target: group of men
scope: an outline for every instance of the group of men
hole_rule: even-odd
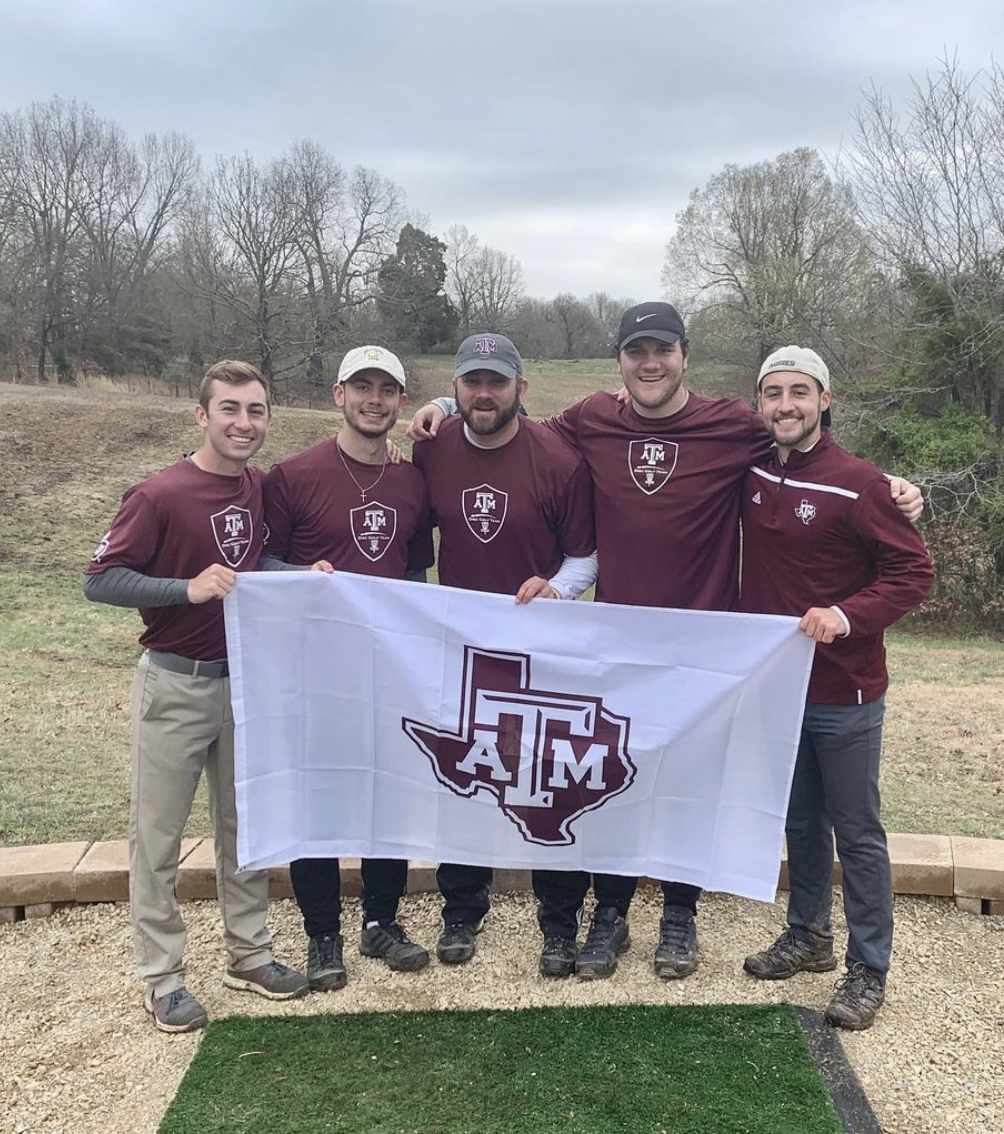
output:
[[[265,927],[265,874],[236,871],[233,739],[221,602],[242,569],[340,570],[420,580],[433,562],[432,528],[439,527],[439,583],[512,595],[519,601],[576,598],[595,583],[599,602],[796,615],[817,646],[787,821],[791,893],[786,929],[769,948],[746,959],[746,972],[764,980],[836,968],[830,920],[833,834],[843,863],[848,965],[826,1013],[835,1026],[867,1028],[882,1002],[892,939],[891,879],[877,792],[884,689],[883,629],[924,599],[932,581],[930,559],[910,521],[920,509],[919,492],[842,451],[822,428],[831,398],[828,368],[814,351],[787,346],[765,360],[758,379],[758,413],[740,399],[710,399],[683,386],[689,347],[683,322],[669,303],[644,303],[624,312],[615,345],[624,392],[598,392],[542,424],[521,412],[527,382],[517,347],[503,335],[484,333],[466,338],[455,359],[453,404],[428,405],[411,422],[414,464],[396,462],[387,439],[406,400],[406,371],[384,347],[361,347],[345,355],[333,393],[345,421],[338,435],[276,464],[265,477],[246,463],[263,441],[271,407],[262,378],[244,363],[219,363],[205,375],[196,416],[204,438],[198,451],[129,491],[89,570],[84,590],[90,598],[140,607],[147,628],[133,692],[133,793],[130,825],[132,909],[137,962],[155,1024],[168,1032],[200,1027],[207,1013],[184,985],[184,932],[173,890],[184,824],[202,766],[209,774],[228,964],[224,983],[277,999],[345,985],[338,860],[292,862],[291,878],[309,942],[305,977],[274,961]],[[637,878],[537,870],[532,874],[543,941],[538,970],[546,977],[611,975],[629,942],[628,914]],[[396,921],[408,863],[364,859],[360,951],[404,972],[424,968],[430,957]],[[490,869],[444,862],[436,874],[445,903],[436,956],[447,965],[470,961],[489,903]],[[697,968],[697,887],[666,881],[654,971],[664,979],[684,978]],[[596,902],[584,942],[577,936],[590,883]],[[740,519],[744,535],[740,594]]]

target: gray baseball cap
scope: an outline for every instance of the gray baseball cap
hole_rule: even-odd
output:
[[[465,374],[479,370],[490,370],[512,379],[520,379],[523,373],[523,364],[520,354],[510,339],[502,335],[491,333],[480,333],[468,337],[461,344],[456,355],[454,369],[454,378],[458,378]]]

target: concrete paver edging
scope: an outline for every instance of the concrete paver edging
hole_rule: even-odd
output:
[[[67,904],[124,901],[128,899],[128,843],[124,840],[91,843],[83,841],[16,847],[0,847],[0,924],[49,914]],[[959,910],[976,914],[1004,914],[1004,840],[932,835],[892,834],[888,836],[895,894],[953,897]],[[179,900],[212,899],[216,896],[214,852],[212,838],[184,840],[177,884]],[[409,870],[409,892],[429,892],[436,888],[434,864],[415,862]],[[529,871],[496,870],[495,889],[499,892],[529,890]],[[361,885],[359,859],[342,859],[342,892],[348,896],[358,896]],[[270,869],[270,896],[275,899],[292,897],[288,867]],[[778,889],[787,889],[787,860],[782,857]],[[838,885],[841,879],[840,863],[835,857],[834,880]]]

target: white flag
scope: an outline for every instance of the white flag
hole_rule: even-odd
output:
[[[767,901],[774,900],[789,792],[814,645],[792,618],[684,611],[539,599],[520,606],[511,597],[340,573],[242,573],[225,606],[235,723],[239,862],[243,868],[260,868],[304,857],[351,856],[456,862],[501,867],[581,870],[669,879]]]

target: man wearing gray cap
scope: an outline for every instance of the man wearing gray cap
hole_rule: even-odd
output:
[[[594,482],[598,556],[597,601],[699,610],[726,611],[738,609],[740,489],[749,467],[766,459],[772,440],[759,417],[743,399],[708,398],[689,391],[683,383],[690,347],[681,315],[667,302],[645,302],[623,312],[614,348],[627,398],[599,390],[543,424],[583,455]],[[629,947],[628,911],[638,879],[597,873],[592,880],[597,903],[590,928],[573,968],[581,979],[611,976],[619,954]],[[696,912],[701,887],[688,881],[663,882],[664,906],[654,963],[655,973],[666,980],[687,977],[698,964]],[[551,872],[539,915],[540,925],[559,928],[575,957],[575,934],[591,878],[584,872]],[[435,435],[440,416],[449,406],[424,406],[408,429],[413,439]],[[913,489],[902,506],[920,511],[920,493]]]
[[[843,872],[844,906],[848,930],[847,969],[824,1016],[833,1025],[860,1031],[871,1025],[882,1002],[892,946],[893,910],[890,861],[880,816],[879,769],[887,674],[883,630],[923,601],[933,584],[933,568],[921,536],[892,503],[882,471],[838,447],[824,428],[831,400],[829,370],[816,351],[787,345],[764,360],[758,380],[758,406],[775,443],[770,456],[747,474],[742,503],[744,545],[741,610],[798,617],[800,629],[816,642],[786,824],[790,888],[786,928],[767,949],[747,957],[743,968],[758,979],[786,979],[800,972],[828,972],[837,966],[831,920],[834,834]]]
[[[589,586],[595,573],[592,486],[584,461],[571,447],[519,411],[528,386],[516,346],[502,334],[484,333],[468,337],[456,352],[454,385],[459,416],[444,425],[435,444],[416,444],[413,457],[416,467],[424,474],[435,521],[440,530],[439,577],[440,584],[515,596],[522,603],[536,597],[575,598]],[[463,964],[475,955],[476,934],[488,910],[492,871],[488,867],[443,863],[436,875],[444,899],[443,928],[436,953],[443,963]],[[574,954],[562,963],[574,966]]]

